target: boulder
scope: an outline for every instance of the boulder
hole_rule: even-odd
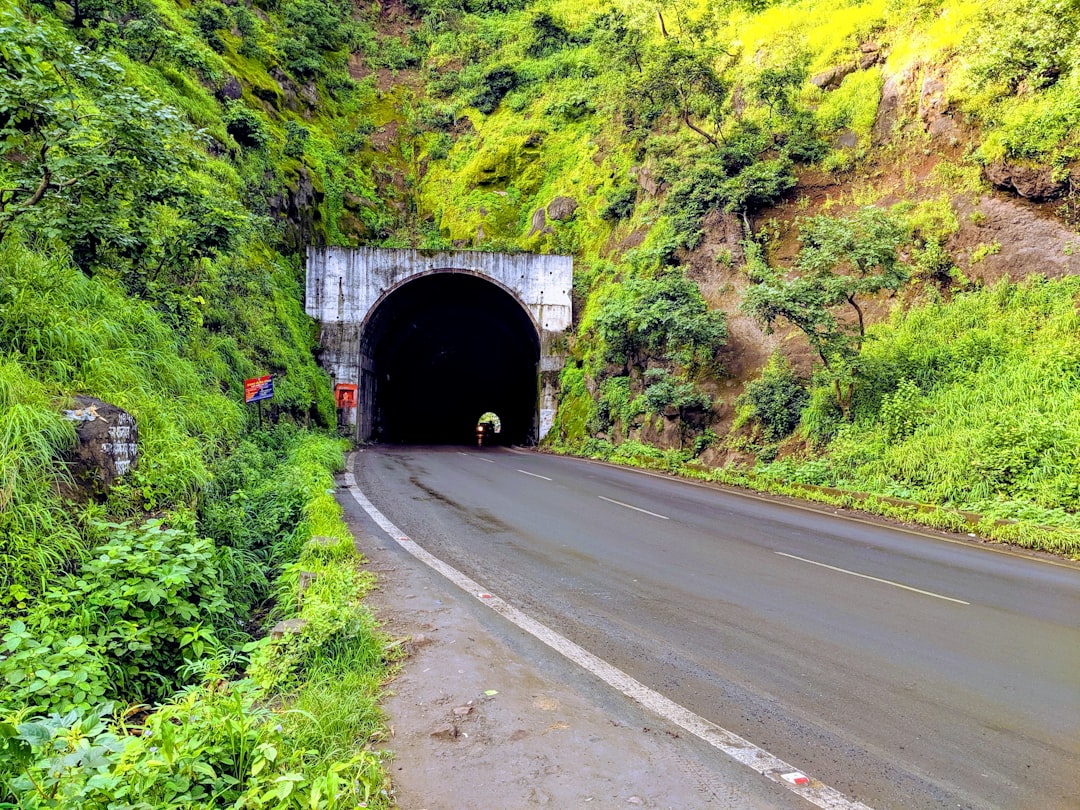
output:
[[[999,161],[985,167],[984,172],[987,179],[997,188],[1015,193],[1023,198],[1038,202],[1042,202],[1055,199],[1063,195],[1067,187],[1066,181],[1055,179],[1053,168],[1045,166],[1025,166]]]
[[[230,100],[239,100],[242,96],[242,87],[239,81],[236,77],[230,75],[219,89],[216,94],[219,100],[223,101]]]
[[[76,483],[98,494],[106,491],[114,482],[136,466],[138,454],[138,427],[133,416],[119,407],[90,396],[75,396],[73,409],[64,411],[64,417],[76,423],[77,445],[70,458],[70,468]]]
[[[565,221],[571,219],[579,206],[578,202],[574,198],[563,196],[558,196],[551,201],[547,208],[547,215],[552,219],[556,221]]]
[[[544,208],[538,208],[532,216],[531,227],[528,237],[531,237],[538,233],[554,233],[553,229],[547,225],[547,216]]]
[[[839,88],[844,78],[855,71],[857,67],[855,63],[849,63],[834,66],[814,76],[810,79],[810,83],[824,90],[829,91]]]

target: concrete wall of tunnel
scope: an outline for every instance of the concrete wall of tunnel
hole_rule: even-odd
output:
[[[437,295],[451,331],[455,322],[477,328],[478,313],[463,305],[460,296],[447,295],[449,280],[456,279],[495,304],[500,299],[495,289],[520,312],[521,322],[534,332],[529,338],[539,352],[535,362],[536,398],[528,440],[533,441],[543,438],[551,424],[557,398],[559,373],[565,360],[565,335],[571,324],[572,258],[564,256],[486,253],[471,251],[428,252],[394,249],[313,247],[308,250],[305,309],[319,324],[320,362],[336,383],[358,386],[357,407],[343,413],[344,421],[354,427],[358,440],[369,440],[379,425],[380,378],[377,367],[378,339],[394,306],[407,306],[406,293],[429,308],[431,295]],[[517,318],[501,305],[492,307],[513,321]],[[432,407],[438,407],[440,392],[432,391]],[[485,288],[475,286],[478,281],[486,282]],[[427,280],[439,278],[439,285]]]

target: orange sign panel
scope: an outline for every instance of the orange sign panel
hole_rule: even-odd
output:
[[[335,396],[338,409],[345,409],[354,408],[356,405],[358,385],[354,384],[338,383],[335,387]]]

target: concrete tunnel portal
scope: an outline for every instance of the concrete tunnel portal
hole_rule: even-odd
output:
[[[475,429],[480,415],[491,410],[499,415],[503,425],[497,441],[504,444],[530,444],[538,411],[540,344],[537,329],[526,308],[510,293],[483,277],[461,272],[445,271],[410,279],[384,296],[376,305],[363,327],[361,352],[372,360],[371,438],[378,441],[417,444],[475,444]]]
[[[312,247],[308,251],[305,309],[318,322],[319,361],[330,375],[338,398],[339,422],[360,441],[436,444],[475,443],[477,419],[486,412],[495,412],[501,419],[500,444],[532,444],[545,436],[554,417],[559,375],[565,360],[565,334],[571,323],[572,258],[566,256],[455,251],[432,252],[393,249]]]

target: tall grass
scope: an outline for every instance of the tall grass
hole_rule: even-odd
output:
[[[9,605],[18,605],[32,592],[40,591],[55,571],[80,552],[79,536],[60,499],[58,488],[65,480],[64,469],[56,464],[59,455],[74,443],[74,427],[62,417],[45,388],[27,375],[22,367],[0,355],[0,610]]]
[[[204,459],[234,440],[245,420],[241,406],[207,385],[195,364],[184,358],[179,335],[165,326],[159,314],[147,304],[130,297],[104,277],[88,277],[64,259],[32,251],[10,238],[0,245],[0,352],[51,391],[90,394],[119,406],[135,415],[140,431],[138,466],[129,476],[131,490],[151,509],[192,502],[199,489],[210,481]]]
[[[1077,307],[1080,278],[1049,281],[1033,278],[1022,284],[1000,283],[994,287],[896,314],[891,321],[874,328],[861,356],[869,378],[858,394],[852,423],[841,426],[818,459],[779,462],[762,468],[764,474],[961,508],[996,518],[1021,518],[1050,525],[1080,527],[1080,319]]]

